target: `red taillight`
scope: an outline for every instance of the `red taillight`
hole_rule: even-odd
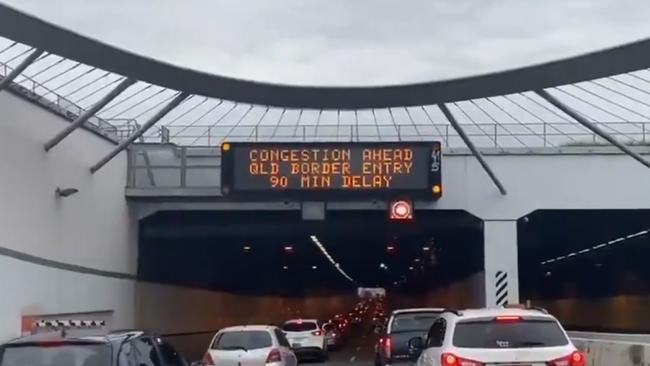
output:
[[[518,322],[522,320],[523,319],[519,316],[498,316],[494,319],[498,322],[510,323],[514,322]]]
[[[450,353],[443,353],[441,357],[441,362],[442,366],[484,366],[484,364],[480,362],[462,358]]]
[[[280,351],[277,349],[272,349],[269,354],[266,360],[267,365],[269,363],[281,362],[282,360]]]
[[[322,334],[323,333],[319,330],[312,332],[311,334],[315,336],[321,336]]]
[[[211,356],[209,352],[206,352],[203,357],[202,360],[202,364],[205,366],[215,366],[215,363]]]
[[[390,337],[385,337],[383,343],[385,356],[388,358],[390,358],[391,357],[392,341]]]
[[[567,356],[551,361],[546,364],[549,366],[583,366],[586,364],[586,360],[584,354],[578,351],[576,351],[571,354]]]

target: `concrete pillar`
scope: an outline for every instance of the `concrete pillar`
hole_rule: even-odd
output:
[[[517,222],[514,218],[513,220],[485,220],[483,228],[484,232],[484,258],[485,280],[485,298],[487,306],[498,306],[508,304],[519,303],[518,247],[517,244]]]

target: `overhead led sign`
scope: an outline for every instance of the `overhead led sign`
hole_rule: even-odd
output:
[[[436,199],[442,195],[441,176],[441,151],[439,142],[423,143],[405,143],[223,143],[222,148],[222,190],[225,195],[261,195],[265,197],[293,197],[300,196],[304,198],[371,197],[394,197],[402,195],[421,198]]]

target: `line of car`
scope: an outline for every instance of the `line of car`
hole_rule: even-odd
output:
[[[520,366],[582,366],[586,364],[585,355],[576,348],[557,319],[542,309],[516,305],[498,308],[469,309],[460,311],[435,308],[409,309],[396,310],[392,312],[375,346],[375,366],[392,366],[403,363],[418,366],[486,366],[497,365]]]

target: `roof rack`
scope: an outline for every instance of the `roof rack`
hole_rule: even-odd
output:
[[[548,315],[548,311],[544,308],[537,306],[529,306],[522,304],[508,304],[501,307],[505,308],[516,309],[529,310],[533,310],[541,312]]]
[[[545,308],[537,306],[529,306],[528,309],[535,310],[539,311],[545,314],[549,314],[549,313]]]
[[[453,314],[457,316],[460,316],[461,314],[458,310],[449,308],[446,308],[441,312],[444,313],[448,312]]]

